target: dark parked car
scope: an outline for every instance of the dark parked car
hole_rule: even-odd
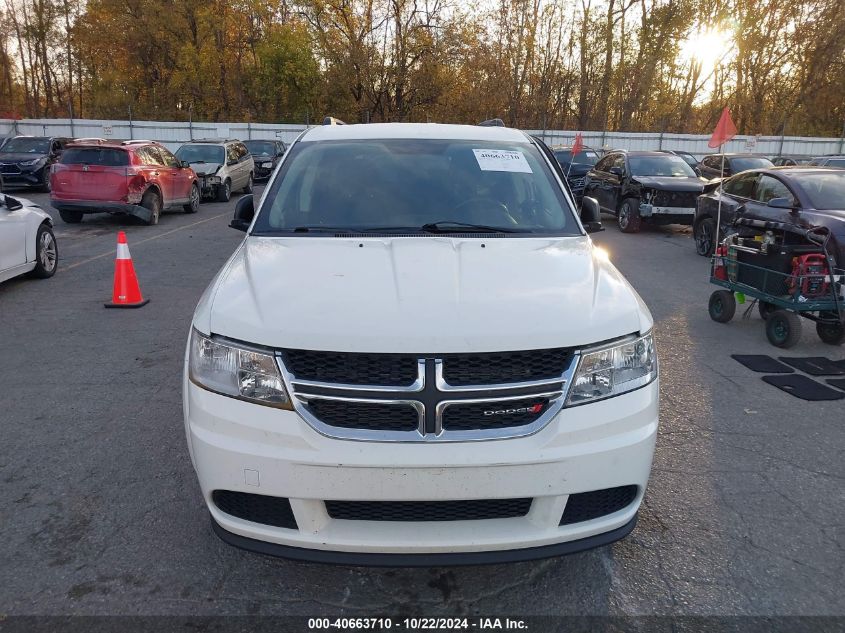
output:
[[[627,233],[634,233],[640,230],[641,223],[645,221],[655,224],[667,224],[672,223],[691,224],[695,212],[696,198],[703,191],[704,183],[681,157],[659,151],[612,151],[605,156],[588,172],[584,195],[598,199],[601,210],[616,215],[620,229]]]
[[[282,141],[274,140],[248,140],[243,142],[253,157],[254,161],[254,178],[256,181],[269,179],[274,169],[285,152],[286,148]]]
[[[58,137],[17,136],[6,141],[0,151],[0,175],[2,187],[33,187],[45,192],[50,192],[50,170],[53,163],[57,162],[66,144],[70,139]]]
[[[828,155],[830,156],[814,157],[808,164],[812,166],[821,166],[841,168],[845,168],[845,156],[837,155]]]
[[[764,157],[752,154],[728,153],[724,154],[712,154],[704,157],[698,166],[698,170],[701,176],[709,180],[731,176],[750,169],[760,169],[774,166],[772,161]],[[724,170],[721,169],[724,164]]]
[[[579,151],[573,161],[572,147],[560,146],[552,149],[553,154],[560,165],[565,176],[570,190],[577,204],[580,204],[584,194],[586,175],[598,161],[600,157],[596,150],[586,147]]]
[[[807,167],[783,167],[747,171],[714,185],[708,185],[707,190],[698,200],[693,230],[697,252],[703,256],[710,256],[714,249],[714,238],[719,201],[721,197],[721,236],[726,235],[735,219],[739,217],[791,223],[806,228],[822,225],[830,229],[833,242],[831,253],[835,258],[837,267],[845,268],[845,170]]]

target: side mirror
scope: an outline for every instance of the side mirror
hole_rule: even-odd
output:
[[[580,218],[585,230],[589,233],[601,231],[603,230],[601,223],[600,207],[598,202],[595,198],[589,197],[583,197],[581,205]]]
[[[236,160],[230,160],[226,162],[227,166],[233,166],[238,164],[238,161]]]
[[[617,166],[615,166],[610,168],[609,173],[621,177],[624,173],[623,169]]]
[[[230,222],[229,227],[245,232],[249,229],[255,213],[254,204],[254,199],[253,195],[245,195],[240,198],[236,205],[233,218]]]
[[[779,197],[777,198],[772,198],[767,202],[767,206],[779,209],[796,210],[795,202],[793,199],[785,197]]]
[[[179,163],[179,167],[185,169],[190,167],[190,163],[186,162],[188,161],[180,160]]]

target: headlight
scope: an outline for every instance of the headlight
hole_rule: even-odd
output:
[[[648,333],[642,337],[630,339],[605,348],[587,351],[581,356],[576,374],[568,396],[568,404],[574,405],[618,395],[642,387],[657,377],[657,363],[652,334]]]
[[[291,403],[282,381],[278,367],[272,354],[263,353],[214,340],[192,329],[189,359],[189,375],[192,382],[204,388],[217,393],[273,407],[292,409]]]
[[[46,159],[42,158],[37,158],[27,161],[26,161],[19,163],[22,166],[33,166],[38,164],[42,161]]]

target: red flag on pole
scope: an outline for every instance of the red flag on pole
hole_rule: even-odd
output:
[[[725,107],[708,144],[709,148],[717,148],[733,138],[737,133],[737,129],[731,118],[729,108]]]
[[[582,140],[582,135],[579,131],[576,135],[574,143],[572,149],[572,162],[574,162],[577,155],[579,153],[584,149],[583,138]]]

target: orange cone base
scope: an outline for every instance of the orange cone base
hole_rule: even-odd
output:
[[[105,303],[104,306],[106,308],[122,308],[126,309],[139,308],[144,306],[149,303],[150,299],[145,299],[136,303]]]

